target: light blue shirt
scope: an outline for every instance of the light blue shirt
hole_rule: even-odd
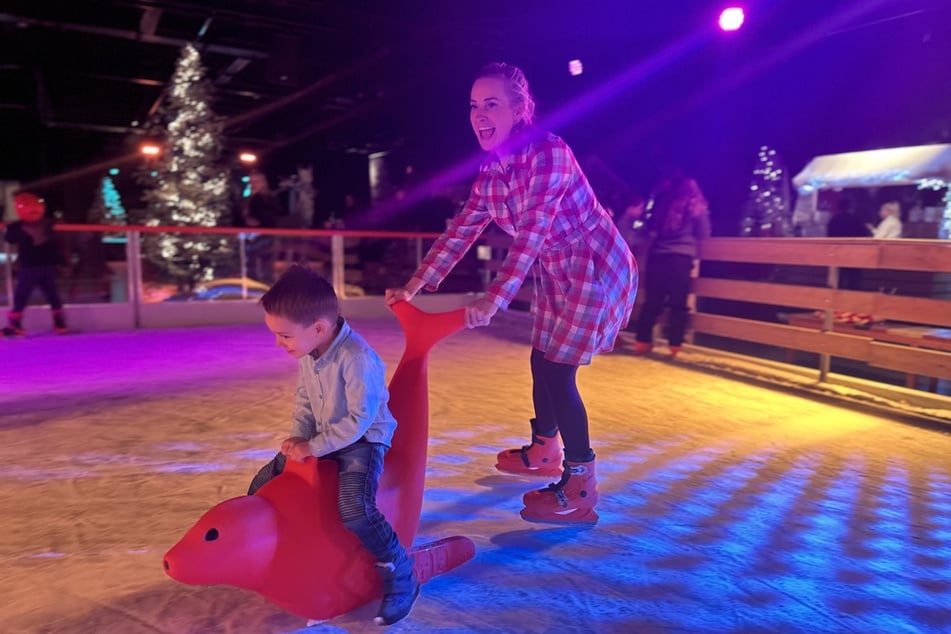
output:
[[[326,353],[316,359],[310,354],[299,359],[300,372],[295,396],[292,435],[309,439],[310,452],[318,458],[350,445],[364,437],[369,441],[390,446],[397,422],[388,408],[389,393],[385,381],[385,365],[379,356],[359,334],[353,331],[344,319],[340,318],[340,330]]]

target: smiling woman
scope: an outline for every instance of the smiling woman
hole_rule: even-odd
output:
[[[470,123],[480,145],[487,153],[467,203],[430,250],[406,286],[387,290],[387,303],[411,299],[424,287],[434,291],[492,221],[515,239],[485,296],[466,307],[466,324],[469,328],[487,326],[498,310],[507,308],[531,270],[539,278],[532,338],[531,365],[535,416],[531,421],[531,443],[519,449],[505,450],[498,454],[496,469],[508,473],[561,477],[547,488],[524,494],[521,516],[528,521],[595,522],[599,519],[594,509],[598,499],[594,453],[590,445],[587,414],[576,384],[577,367],[591,363],[592,356],[612,349],[619,329],[628,323],[637,287],[637,265],[609,214],[601,206],[569,147],[560,137],[534,127],[535,102],[524,74],[515,66],[495,62],[482,68],[473,82],[470,97]],[[558,433],[565,444],[563,464]]]
[[[494,151],[510,138],[513,132],[518,132],[534,123],[535,103],[524,74],[516,67],[498,63],[485,66],[473,84],[470,101],[470,121],[481,146],[484,151]],[[511,157],[504,149],[499,158],[505,166]]]

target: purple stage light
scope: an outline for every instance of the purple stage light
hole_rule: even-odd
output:
[[[577,76],[583,74],[583,65],[580,59],[574,59],[569,62],[568,66],[569,72],[572,76]]]
[[[719,17],[718,24],[723,31],[735,31],[742,27],[745,17],[744,10],[739,7],[730,7],[723,10]]]

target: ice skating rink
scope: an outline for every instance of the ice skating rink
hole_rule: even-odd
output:
[[[603,355],[579,373],[598,459],[601,522],[595,527],[533,525],[518,518],[522,493],[548,482],[500,475],[493,468],[496,451],[525,443],[531,410],[527,318],[506,312],[487,329],[460,332],[437,346],[430,356],[431,439],[426,493],[417,544],[456,534],[471,536],[478,550],[473,561],[426,584],[411,617],[389,629],[394,632],[793,633],[951,633],[951,437],[945,429],[912,425],[905,418],[698,370],[687,361],[635,358],[624,352]],[[242,589],[183,586],[164,575],[161,556],[213,504],[245,493],[249,480],[287,434],[296,361],[277,349],[263,325],[81,334],[63,337],[41,334],[0,342],[0,633],[204,633],[375,632],[373,605],[305,630],[305,621]],[[404,340],[394,317],[352,319],[394,371]]]

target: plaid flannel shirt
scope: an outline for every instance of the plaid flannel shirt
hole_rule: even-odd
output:
[[[551,361],[577,365],[589,364],[594,354],[611,350],[619,330],[628,323],[637,288],[637,267],[633,255],[608,214],[599,203],[571,151],[561,138],[549,133],[539,133],[516,154],[506,170],[493,155],[481,168],[466,204],[429,251],[415,275],[434,291],[492,221],[515,239],[485,296],[501,308],[507,308],[536,262],[539,268],[532,342]]]

